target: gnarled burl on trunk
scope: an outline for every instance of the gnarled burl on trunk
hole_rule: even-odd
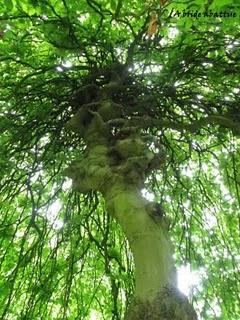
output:
[[[184,295],[179,292],[176,286],[176,273],[172,256],[172,250],[168,232],[168,225],[164,214],[157,212],[155,204],[151,203],[141,196],[141,191],[149,174],[156,170],[161,169],[165,162],[165,152],[154,136],[150,134],[144,123],[145,117],[151,117],[152,99],[147,94],[144,88],[128,75],[125,66],[115,64],[94,76],[94,74],[87,76],[88,83],[80,88],[73,99],[75,113],[66,125],[67,129],[73,131],[83,139],[86,145],[84,153],[80,159],[76,159],[65,171],[66,176],[72,178],[75,189],[82,193],[86,193],[92,190],[100,192],[104,197],[108,213],[113,216],[122,228],[129,242],[133,254],[135,265],[135,294],[125,316],[126,320],[152,320],[156,319],[169,320],[192,320],[197,319],[196,313]],[[135,121],[141,117],[142,121]]]

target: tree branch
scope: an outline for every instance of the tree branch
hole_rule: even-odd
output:
[[[240,124],[227,117],[219,115],[209,115],[211,116],[204,117],[189,124],[187,123],[182,123],[161,119],[155,119],[148,116],[142,117],[134,117],[130,119],[126,120],[122,119],[114,119],[107,122],[111,125],[123,126],[139,126],[139,123],[141,123],[141,128],[155,127],[159,129],[171,129],[176,130],[181,132],[184,131],[188,131],[194,133],[198,131],[202,128],[208,125],[218,125],[233,130],[234,134],[240,135]]]

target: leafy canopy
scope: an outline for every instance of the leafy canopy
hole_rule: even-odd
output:
[[[63,177],[63,171],[71,160],[83,153],[84,143],[75,135],[66,131],[65,125],[74,112],[72,101],[75,91],[84,84],[88,76],[109,67],[114,62],[127,63],[131,77],[138,85],[138,92],[134,91],[126,97],[131,102],[137,95],[141,97],[151,96],[151,101],[146,104],[147,112],[157,120],[147,129],[157,137],[166,150],[168,156],[166,168],[149,178],[146,184],[147,195],[153,194],[156,200],[163,203],[166,213],[171,219],[171,233],[175,247],[175,254],[178,265],[190,264],[192,269],[199,273],[202,282],[193,290],[191,297],[202,319],[226,319],[237,320],[240,312],[238,296],[239,290],[239,226],[240,182],[239,129],[240,124],[239,95],[240,54],[239,47],[239,3],[235,0],[131,1],[61,0],[5,0],[0,3],[0,73],[2,84],[0,90],[0,163],[1,167],[0,264],[0,301],[1,319],[89,319],[94,309],[101,319],[121,319],[133,289],[133,263],[126,240],[118,227],[105,212],[104,204],[99,194],[93,193],[83,196],[72,191],[69,181]],[[236,17],[191,17],[168,16],[172,12],[193,12],[236,12]],[[146,34],[153,13],[157,15],[157,31],[151,38]]]

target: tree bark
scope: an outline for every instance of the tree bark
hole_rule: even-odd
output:
[[[114,83],[102,88],[102,97],[97,101],[84,103],[67,124],[67,128],[77,133],[85,142],[87,146],[80,159],[76,159],[65,171],[66,175],[73,179],[73,186],[80,192],[84,193],[94,190],[102,193],[105,200],[108,213],[113,216],[122,228],[128,240],[133,254],[135,265],[135,295],[125,317],[126,320],[156,320],[193,320],[197,319],[196,313],[185,296],[178,291],[176,281],[176,272],[172,255],[172,250],[166,218],[162,212],[156,209],[158,205],[145,200],[141,194],[146,177],[154,170],[158,169],[163,165],[165,157],[161,147],[155,144],[155,138],[148,134],[143,134],[139,128],[124,126],[123,106],[111,101],[111,95],[118,86]],[[122,126],[113,128],[112,123],[122,117]],[[156,148],[150,148],[152,144]]]
[[[156,217],[155,222],[148,211],[148,203],[141,195],[140,191],[131,186],[119,185],[110,187],[112,188],[104,195],[108,211],[117,221],[121,226],[129,242],[134,257],[136,272],[135,270],[136,284],[136,298],[144,300],[152,300],[159,291],[159,287],[163,287],[167,285],[176,286],[176,277],[170,243],[168,237],[166,224],[163,217]]]
[[[196,313],[184,295],[177,290],[176,272],[172,255],[172,248],[167,228],[167,223],[163,217],[156,216],[155,219],[149,209],[151,207],[143,197],[138,189],[124,185],[115,185],[105,195],[106,204],[109,212],[118,221],[127,237],[133,254],[135,265],[135,297],[125,317],[126,320],[139,320],[143,319],[148,320],[192,320],[197,319]]]

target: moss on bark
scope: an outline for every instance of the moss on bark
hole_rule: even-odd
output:
[[[105,200],[108,213],[114,217],[121,226],[129,242],[134,257],[136,285],[135,296],[126,316],[127,320],[143,319],[150,320],[158,319],[173,320],[196,320],[196,314],[186,298],[181,295],[176,288],[176,275],[172,253],[172,249],[167,228],[163,216],[159,214],[158,219],[154,218],[154,208],[141,194],[141,189],[147,176],[154,170],[158,169],[163,165],[165,158],[164,152],[156,143],[156,139],[150,135],[142,132],[140,123],[138,128],[126,126],[130,117],[124,118],[124,106],[114,103],[111,99],[117,86],[115,82],[108,91],[106,85],[99,89],[99,99],[81,106],[80,110],[67,122],[67,127],[83,138],[87,146],[81,158],[76,160],[65,170],[65,174],[73,179],[73,185],[80,192],[85,193],[92,190],[101,192]],[[151,148],[152,144],[156,148]]]

